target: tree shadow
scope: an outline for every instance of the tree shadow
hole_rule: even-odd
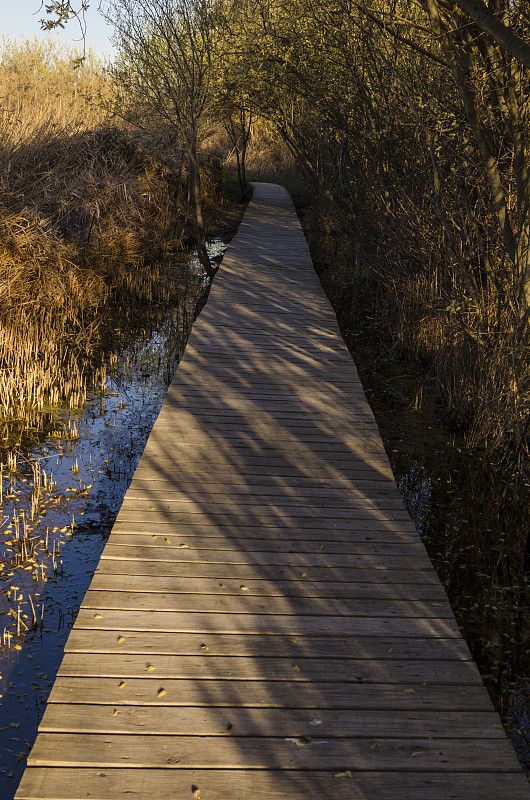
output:
[[[429,798],[503,795],[526,797],[513,751],[508,745],[426,552],[401,502],[376,425],[330,307],[320,289],[302,233],[282,189],[265,184],[258,188],[196,325],[129,488],[95,576],[81,608],[17,798],[138,797],[199,797],[203,800],[264,800],[268,798]]]

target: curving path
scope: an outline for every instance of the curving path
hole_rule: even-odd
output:
[[[367,800],[529,800],[529,788],[457,626],[446,597],[398,494],[376,425],[332,311],[313,269],[307,245],[287,193],[278,186],[259,183],[238,233],[229,248],[165,400],[67,644],[65,656],[16,798],[27,800]]]

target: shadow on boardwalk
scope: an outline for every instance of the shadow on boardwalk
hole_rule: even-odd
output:
[[[283,189],[260,186],[200,317],[135,474],[90,589],[84,600],[17,798],[77,799],[82,797],[225,800],[329,799],[515,800],[529,796],[528,787],[460,634],[444,593],[398,495],[378,431],[333,315],[312,269],[307,246]]]

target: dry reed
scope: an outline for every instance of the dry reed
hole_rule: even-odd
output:
[[[37,425],[39,412],[64,401],[72,408],[82,405],[86,392],[86,375],[98,327],[96,312],[112,291],[127,290],[147,299],[153,296],[156,273],[148,265],[178,247],[185,238],[187,175],[182,153],[165,134],[140,137],[115,125],[94,101],[112,92],[101,64],[90,54],[82,65],[73,66],[77,53],[37,40],[20,44],[4,40],[0,58],[0,319],[0,418],[25,419]]]

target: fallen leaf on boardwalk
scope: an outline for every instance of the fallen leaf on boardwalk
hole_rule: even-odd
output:
[[[307,577],[307,573],[303,572],[301,575],[302,578],[306,578]]]
[[[372,750],[376,750],[380,747],[379,743],[375,742],[377,743],[373,743],[370,748]]]
[[[242,585],[239,587],[241,591],[249,591],[249,588],[247,586],[243,585]]]
[[[411,688],[407,689],[406,690],[405,688],[404,693],[415,693],[415,690]]]
[[[393,648],[389,648],[387,652],[388,652],[388,653],[390,656],[393,652]]]
[[[165,542],[169,544],[170,542],[171,544],[171,540],[167,538],[165,538]]]
[[[150,664],[148,664],[146,665],[147,671],[151,672],[156,670],[156,667]]]
[[[160,697],[164,696],[166,694],[166,690],[165,689],[161,687],[161,689],[160,687],[157,693],[157,696]]]
[[[293,670],[297,672],[300,672],[300,667],[297,665],[293,665]]]
[[[117,642],[121,644],[121,643],[125,642],[125,637],[120,635],[120,636],[117,637]]]
[[[96,614],[94,615],[94,619],[100,620],[98,619],[103,619],[103,616],[100,614]]]
[[[411,754],[411,757],[420,757],[424,754],[420,751],[416,751]]]
[[[121,681],[119,684],[119,688],[124,688],[126,686],[126,682],[125,681]]]
[[[353,778],[351,770],[347,770],[342,772],[336,773],[334,777],[339,778]]]
[[[117,716],[119,713],[118,709],[114,709],[113,712],[113,716]]]
[[[201,794],[200,790],[197,786],[193,785],[192,784],[191,790],[194,797],[198,799],[196,800],[200,800],[200,796]]]
[[[186,544],[183,543],[179,545],[180,548],[185,549],[189,549],[189,546]],[[165,540],[168,541],[170,540]]]
[[[311,743],[312,741],[311,737],[301,736],[302,737],[295,738],[289,737],[285,739],[285,741],[294,743],[298,746],[305,746]]]

